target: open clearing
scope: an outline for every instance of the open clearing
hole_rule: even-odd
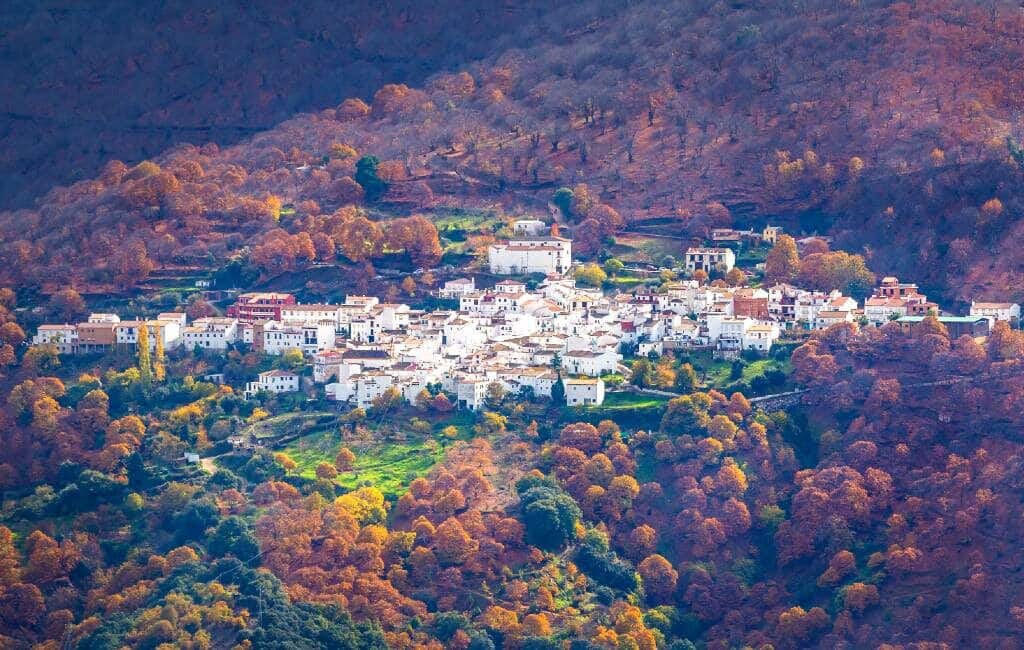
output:
[[[433,439],[421,440],[395,441],[380,440],[369,443],[348,443],[356,458],[353,471],[341,474],[334,482],[348,491],[361,486],[373,486],[380,490],[388,500],[396,500],[405,490],[412,480],[427,473],[445,457],[446,444]],[[333,463],[337,453],[343,445],[340,435],[334,430],[313,433],[299,438],[281,451],[289,455],[298,465],[296,473],[305,478],[316,479],[315,468],[321,462]]]

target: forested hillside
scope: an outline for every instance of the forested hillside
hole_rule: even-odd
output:
[[[565,640],[576,649],[734,647],[1005,648],[1024,633],[1020,548],[1023,448],[1020,439],[1024,335],[999,322],[984,345],[969,337],[955,338],[931,315],[908,331],[895,323],[863,330],[847,323],[816,332],[792,354],[793,379],[807,389],[800,406],[765,412],[739,392],[728,395],[698,384],[685,357],[662,356],[657,373],[690,373],[686,394],[625,409],[575,409],[496,391],[478,415],[456,412],[443,390],[406,403],[396,391],[341,416],[299,392],[244,399],[231,387],[263,359],[254,351],[184,351],[59,358],[51,346],[22,349],[12,292],[3,289],[0,333],[3,376],[0,554],[0,643],[9,648],[285,648],[562,648]],[[257,450],[232,451],[229,436],[262,428],[278,431]],[[298,442],[284,419],[309,423]],[[378,454],[413,451],[399,466]],[[223,386],[195,379],[211,373],[227,378]]]
[[[1024,151],[1020,121],[1024,12],[1011,2],[585,0],[578,3],[271,3],[236,12],[188,0],[87,11],[22,1],[0,10],[1,164],[29,177],[5,179],[14,206],[56,178],[80,180],[51,190],[32,207],[0,212],[0,648],[20,650],[372,648],[455,650],[935,649],[1017,647],[1024,636],[1024,480],[1024,336],[1014,302],[1024,300]],[[570,244],[578,266],[563,278],[514,269],[493,294],[498,269],[482,267],[489,245],[510,235],[515,217],[543,218],[545,252]],[[713,228],[751,227],[702,269],[678,259],[690,244],[716,245]],[[986,315],[938,318],[936,311],[987,298]]]
[[[156,157],[161,174],[110,167],[98,177],[52,193],[36,210],[7,214],[3,221],[5,271],[19,270],[19,282],[38,282],[39,277],[78,277],[133,244],[160,265],[213,252],[218,259],[276,225],[256,204],[277,200],[297,204],[300,215],[327,214],[351,202],[426,211],[438,205],[497,204],[542,210],[556,187],[585,181],[597,198],[633,221],[655,216],[676,218],[681,230],[775,214],[794,229],[833,230],[845,246],[866,251],[872,267],[885,272],[913,268],[926,286],[945,288],[956,298],[968,295],[960,280],[968,276],[972,295],[1014,286],[1020,272],[1016,251],[999,247],[1019,219],[1020,163],[1007,152],[1019,101],[1020,12],[1009,4],[928,2],[913,5],[876,0],[858,3],[808,2],[798,12],[774,3],[650,2],[611,11],[596,2],[576,6],[551,29],[561,37],[548,39],[535,21],[515,32],[503,52],[417,85],[384,84],[369,101],[336,97],[335,108],[297,117],[234,147],[181,147]],[[355,160],[364,155],[379,157],[386,194],[353,183]]]
[[[382,84],[392,82],[419,83],[436,71],[454,68],[496,51],[511,25],[537,24],[536,39],[543,40],[549,21],[544,3],[391,2],[382,4],[358,1],[344,4],[314,1],[297,5],[264,1],[218,5],[190,0],[157,3],[111,2],[85,4],[58,0],[42,2],[10,1],[0,7],[0,135],[0,208],[25,207],[52,187],[95,176],[106,161],[116,158],[136,163],[181,142],[230,144],[301,112],[332,106],[345,96],[369,97]]]

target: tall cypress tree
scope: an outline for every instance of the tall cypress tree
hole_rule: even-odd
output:
[[[138,356],[137,354],[139,372],[143,383],[148,384],[152,381],[152,371],[151,356],[149,344],[148,322],[142,321],[139,329],[138,338]]]
[[[153,363],[153,371],[154,377],[158,382],[162,382],[166,378],[164,336],[163,338],[162,326],[158,323],[155,327],[156,331],[155,352],[155,357]]]
[[[559,406],[566,405],[566,400],[565,389],[561,374],[559,370],[556,382],[552,387],[551,396],[552,404]]]

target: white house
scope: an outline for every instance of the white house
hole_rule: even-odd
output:
[[[376,328],[382,330],[396,330],[409,327],[411,314],[409,306],[404,304],[385,303],[376,305],[372,311]]]
[[[703,319],[705,330],[706,328],[708,342],[713,345],[717,344],[722,332],[722,324],[725,319],[733,317],[722,311],[709,311],[701,315]]]
[[[348,323],[348,336],[351,340],[359,342],[375,342],[379,330],[373,317],[367,314],[361,314],[352,316]]]
[[[463,295],[476,291],[474,278],[458,278],[446,282],[438,292],[439,297],[449,299],[457,299]]]
[[[187,324],[187,315],[183,312],[163,312],[158,314],[156,320],[162,322],[176,322],[180,328],[184,328]]]
[[[565,274],[571,267],[571,240],[559,237],[521,237],[504,243],[491,245],[488,250],[489,266],[492,273],[505,275],[534,273],[553,274]]]
[[[304,338],[302,326],[288,325],[273,321],[264,324],[262,334],[262,347],[264,352],[269,355],[279,355],[288,350],[301,350]]]
[[[990,325],[994,325],[994,321],[1020,322],[1020,305],[1015,303],[976,302],[972,301],[969,314],[972,316],[982,316],[990,319]]]
[[[691,272],[700,269],[706,272],[710,272],[716,270],[723,273],[730,271],[735,265],[735,254],[730,248],[718,248],[692,247],[687,249],[684,260],[686,269]]]
[[[870,323],[876,326],[880,326],[889,321],[908,315],[908,309],[905,299],[879,296],[875,296],[866,299],[864,309],[864,316]]]
[[[250,396],[263,391],[274,393],[298,392],[299,388],[299,375],[293,372],[284,370],[271,370],[259,374],[257,381],[252,382],[248,382],[245,393]]]
[[[505,369],[498,372],[500,382],[506,391],[514,394],[519,393],[524,389],[529,389],[535,395],[539,397],[550,397],[552,389],[557,379],[555,372],[546,367],[534,366],[535,367],[513,368]]]
[[[774,343],[779,337],[780,333],[779,326],[775,323],[757,323],[747,328],[743,335],[742,342],[743,349],[748,350],[755,350],[763,352],[768,352]]]
[[[87,323],[117,323],[121,320],[118,315],[110,313],[91,313],[88,319]]]
[[[856,309],[856,301],[843,295],[838,291],[833,291],[827,294],[820,292],[806,292],[797,297],[794,307],[794,316],[797,321],[801,321],[811,328],[815,327],[819,311],[828,311],[832,312],[849,311]]]
[[[565,353],[562,358],[562,367],[567,373],[575,375],[584,375],[590,377],[598,377],[603,374],[615,372],[619,359],[619,355],[613,351],[607,350],[600,351],[582,350],[574,350]]]
[[[853,322],[853,311],[848,311],[821,310],[817,312],[813,325],[813,329],[826,329],[836,324]]]
[[[494,292],[500,294],[511,294],[515,295],[525,293],[526,291],[526,284],[520,281],[510,280],[503,280],[495,284]]]
[[[538,332],[539,328],[537,318],[529,314],[517,313],[509,313],[503,318],[498,318],[492,321],[492,326],[489,332],[489,337],[491,341],[497,341],[528,336]]]
[[[298,323],[283,323],[275,321],[268,322],[263,325],[262,340],[262,346],[265,353],[269,355],[279,355],[290,349],[297,349],[308,355],[333,347],[335,340],[335,327],[333,323],[325,320],[320,322]]]
[[[336,349],[328,349],[316,353],[313,358],[313,376],[314,382],[320,384],[327,383],[333,379],[344,380],[361,370],[361,365],[348,362],[344,359],[344,351]]]
[[[363,311],[368,311],[380,302],[379,298],[375,296],[355,295],[347,295],[343,306],[359,309]]]
[[[518,236],[539,236],[543,234],[547,227],[544,221],[533,219],[522,219],[514,222],[513,227],[514,234]]]
[[[738,350],[743,348],[744,344],[744,339],[748,330],[757,323],[754,320],[746,317],[725,317],[720,320],[720,328],[718,333],[717,342],[718,347],[725,350]]]
[[[457,400],[457,407],[474,411],[478,410],[483,405],[487,395],[487,391],[491,381],[480,377],[472,378],[467,377],[455,380],[455,389]]]
[[[77,326],[72,324],[45,324],[39,326],[32,340],[32,345],[41,345],[50,344],[55,346],[59,354],[69,354],[74,352],[78,338]]]
[[[664,352],[664,340],[659,340],[657,341],[645,341],[637,344],[635,355],[639,357],[646,357],[652,354],[652,353],[661,356]]]
[[[189,349],[197,347],[206,349],[223,350],[238,340],[238,321],[233,318],[225,318],[209,317],[197,319],[192,326],[185,328],[181,334],[182,345]]]
[[[567,406],[577,406],[600,405],[604,402],[605,394],[605,382],[599,378],[571,378],[563,380]]]
[[[339,325],[339,306],[327,304],[296,304],[292,305],[282,305],[280,309],[281,313],[280,321],[294,323],[316,323],[328,321],[337,329]]]
[[[164,349],[168,350],[178,346],[181,341],[181,320],[177,318],[163,320],[158,318],[154,321],[148,321],[122,320],[113,325],[117,344],[122,347],[137,348],[139,331],[144,322],[147,328],[149,347],[151,351],[155,351],[158,337],[162,339]]]
[[[354,396],[357,405],[363,409],[367,409],[373,406],[373,401],[384,394],[387,390],[393,386],[395,382],[392,376],[383,372],[367,372],[354,376],[355,386]]]
[[[121,320],[114,325],[115,340],[118,346],[122,349],[126,346],[130,347],[134,349],[138,340],[138,332],[144,321],[134,320]]]
[[[805,291],[791,285],[783,283],[779,283],[768,288],[768,308],[770,316],[783,321],[793,321],[796,317],[796,304],[797,300]]]

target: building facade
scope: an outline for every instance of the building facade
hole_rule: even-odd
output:
[[[604,403],[605,396],[605,382],[598,378],[571,378],[563,380],[567,406],[598,406]]]
[[[493,274],[512,275],[536,273],[551,274],[565,274],[571,267],[571,240],[559,237],[525,237],[511,240],[505,243],[491,245],[488,250],[489,267]]]
[[[702,270],[708,273],[715,271],[726,273],[735,266],[735,254],[730,248],[716,248],[690,247],[685,254],[685,266],[688,271]]]

